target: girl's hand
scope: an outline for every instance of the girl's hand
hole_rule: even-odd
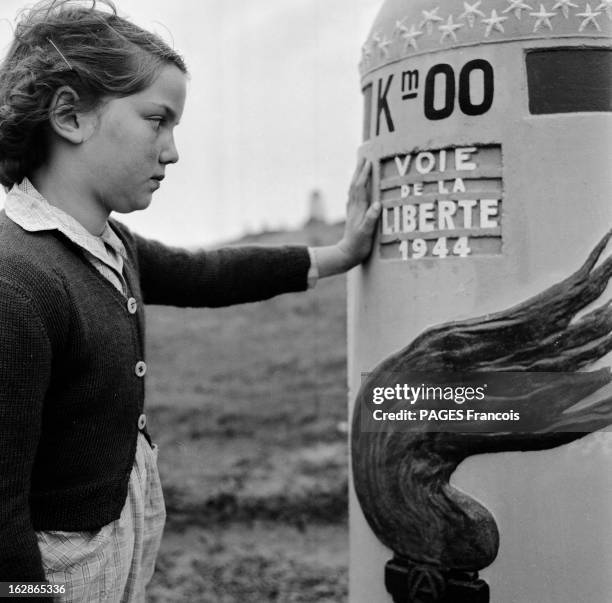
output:
[[[344,235],[338,246],[342,253],[346,256],[347,270],[367,259],[371,252],[376,225],[382,208],[378,202],[371,205],[372,187],[372,162],[365,158],[357,167],[351,182],[349,190],[349,198],[347,204],[347,215]]]
[[[370,206],[372,190],[371,181],[372,163],[365,158],[358,165],[350,185],[345,229],[343,237],[336,245],[314,248],[317,260],[319,276],[323,277],[347,271],[362,262],[370,255],[377,223],[381,210],[381,205],[377,202]]]

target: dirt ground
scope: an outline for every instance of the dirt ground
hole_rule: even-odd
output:
[[[251,522],[234,522],[206,528],[195,525],[167,530],[148,600],[157,603],[172,601],[189,602],[231,603],[240,601],[256,603],[265,601],[334,603],[347,600],[347,533],[344,525],[299,527],[276,521],[255,521]]]
[[[326,279],[308,293],[282,296],[267,302],[214,310],[148,308],[148,426],[160,448],[159,463],[167,507],[168,519],[155,574],[148,590],[148,600],[156,603],[182,601],[211,603],[254,602],[342,602],[347,600],[348,564],[347,495],[347,441],[343,424],[347,414],[346,375],[345,278]],[[257,243],[280,243],[284,239],[321,244],[337,240],[342,229],[324,226],[296,233],[254,237]]]

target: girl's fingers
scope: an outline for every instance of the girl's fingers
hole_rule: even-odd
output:
[[[355,174],[354,179],[351,183],[348,197],[347,206],[355,205],[364,207],[364,212],[370,201],[370,195],[368,189],[368,185],[371,175],[372,169],[372,165],[371,161],[364,159],[360,164]]]
[[[368,219],[372,219],[375,221],[377,220],[381,211],[381,204],[379,201],[375,201],[369,208],[366,215],[367,215]]]
[[[365,164],[368,161],[364,158],[360,160],[359,160],[352,178],[351,181],[351,186],[355,185],[358,181],[361,173]]]
[[[363,186],[366,184],[371,175],[372,167],[372,163],[369,159],[365,159],[363,164],[362,164],[361,168],[357,182],[358,185]]]
[[[381,204],[377,201],[370,206],[367,211],[365,215],[365,225],[368,232],[371,232],[374,227],[379,219],[381,208]]]

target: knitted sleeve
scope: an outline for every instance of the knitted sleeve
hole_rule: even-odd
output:
[[[191,252],[183,249],[168,247],[157,242],[145,239],[127,231],[136,252],[142,290],[145,303],[181,306],[204,307],[216,307],[263,300],[282,293],[307,290],[307,278],[310,260],[307,246],[289,246],[267,247],[259,246],[227,247],[212,251]]]
[[[51,368],[51,347],[46,331],[33,303],[19,290],[10,284],[0,280],[0,502],[0,581],[43,581],[45,578],[35,532],[31,523],[29,505],[30,478],[40,432],[43,401],[49,380]]]

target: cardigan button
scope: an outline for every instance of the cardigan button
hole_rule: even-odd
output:
[[[137,426],[138,424],[138,429],[142,431],[145,428],[147,420],[146,416],[143,412],[138,418],[138,421]]]
[[[146,373],[147,369],[146,363],[143,361],[138,361],[135,366],[135,372],[136,376],[140,377],[144,377]]]
[[[138,306],[136,299],[132,297],[130,297],[127,301],[127,308],[129,313],[131,314],[135,314],[137,310]]]

